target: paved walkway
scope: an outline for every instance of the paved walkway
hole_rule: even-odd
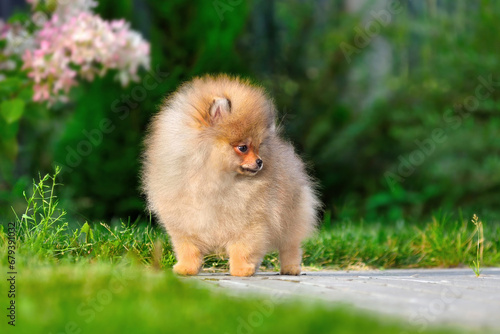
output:
[[[366,271],[328,271],[306,272],[299,276],[281,276],[276,273],[260,272],[254,277],[244,278],[232,277],[224,273],[203,273],[193,278],[213,287],[221,288],[238,295],[248,293],[258,293],[270,295],[272,299],[280,300],[287,297],[317,298],[330,302],[339,302],[353,305],[359,308],[386,314],[397,315],[405,321],[422,329],[435,324],[451,324],[455,326],[477,329],[489,329],[500,332],[500,268],[483,269],[481,276],[477,279],[471,269],[433,269]]]

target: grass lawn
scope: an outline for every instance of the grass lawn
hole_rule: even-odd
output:
[[[375,318],[360,311],[342,306],[286,301],[265,297],[236,298],[204,289],[175,277],[169,269],[175,262],[170,243],[162,230],[146,223],[109,226],[105,224],[84,225],[77,228],[70,227],[54,196],[55,185],[49,176],[34,185],[33,196],[27,196],[27,210],[17,218],[15,234],[9,234],[8,226],[0,226],[0,267],[6,277],[12,259],[9,255],[9,237],[15,235],[15,255],[17,316],[15,332],[32,333],[112,333],[116,332],[131,333],[140,332],[197,333],[418,333],[422,332],[402,321]],[[478,243],[477,227],[465,219],[456,221],[441,218],[418,226],[403,224],[392,225],[353,223],[333,223],[326,218],[322,229],[304,245],[304,265],[319,268],[387,268],[468,266],[479,258],[481,266],[500,265],[500,228],[483,223],[484,240]],[[227,270],[227,261],[220,256],[206,256],[205,267],[215,270]],[[277,254],[269,254],[263,262],[262,270],[278,270]],[[6,315],[8,282],[2,278],[0,285],[2,309]],[[445,333],[450,330],[430,330],[423,333]],[[0,328],[9,327],[4,314]]]
[[[6,332],[30,333],[249,333],[423,333],[415,329],[409,328],[405,322],[378,318],[350,308],[335,306],[330,307],[314,303],[293,302],[270,298],[236,298],[200,288],[192,283],[179,280],[168,270],[155,271],[126,258],[114,264],[104,261],[89,262],[77,264],[66,261],[51,265],[34,259],[21,258],[17,278],[17,313],[16,328]],[[5,314],[6,294],[2,293],[1,304]],[[7,326],[4,315],[0,326],[2,334]],[[424,333],[452,333],[445,330],[429,330]],[[7,291],[6,282],[2,280],[0,290]],[[5,272],[7,268],[2,266],[1,271]]]
[[[385,333],[423,333],[411,328],[404,322],[378,318],[350,308],[335,306],[330,307],[314,303],[293,302],[270,298],[236,298],[200,288],[192,283],[179,280],[168,270],[155,271],[126,258],[114,264],[104,261],[89,262],[77,264],[64,261],[53,265],[32,259],[21,258],[17,278],[17,313],[16,328],[6,332],[29,333],[148,333],[152,332],[169,333]],[[7,326],[5,315],[0,326],[3,334]],[[424,333],[452,333],[445,330],[429,330]],[[2,293],[2,308],[7,305],[6,294]],[[3,279],[0,288],[2,292],[8,289]],[[2,272],[6,271],[6,267],[2,266]]]

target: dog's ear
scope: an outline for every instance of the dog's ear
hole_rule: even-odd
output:
[[[212,124],[214,124],[218,122],[225,117],[231,112],[231,102],[229,99],[225,98],[215,98],[210,108],[210,115]]]

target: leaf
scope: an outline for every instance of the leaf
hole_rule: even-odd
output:
[[[24,111],[25,107],[25,103],[23,100],[15,98],[17,99],[5,100],[0,105],[0,113],[9,125],[18,120],[22,115]]]
[[[6,77],[4,80],[0,81],[0,93],[2,93],[8,96],[12,94],[17,93],[21,89],[24,84],[24,80],[18,77]]]
[[[87,222],[82,226],[81,231],[82,232],[86,234],[89,232],[90,228],[89,224]]]
[[[87,222],[82,226],[81,231],[82,232],[86,234],[86,243],[90,243],[91,238],[93,241],[93,233],[89,224]]]

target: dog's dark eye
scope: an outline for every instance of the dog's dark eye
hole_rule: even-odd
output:
[[[248,148],[246,145],[242,145],[237,147],[239,151],[243,153],[247,152]]]

